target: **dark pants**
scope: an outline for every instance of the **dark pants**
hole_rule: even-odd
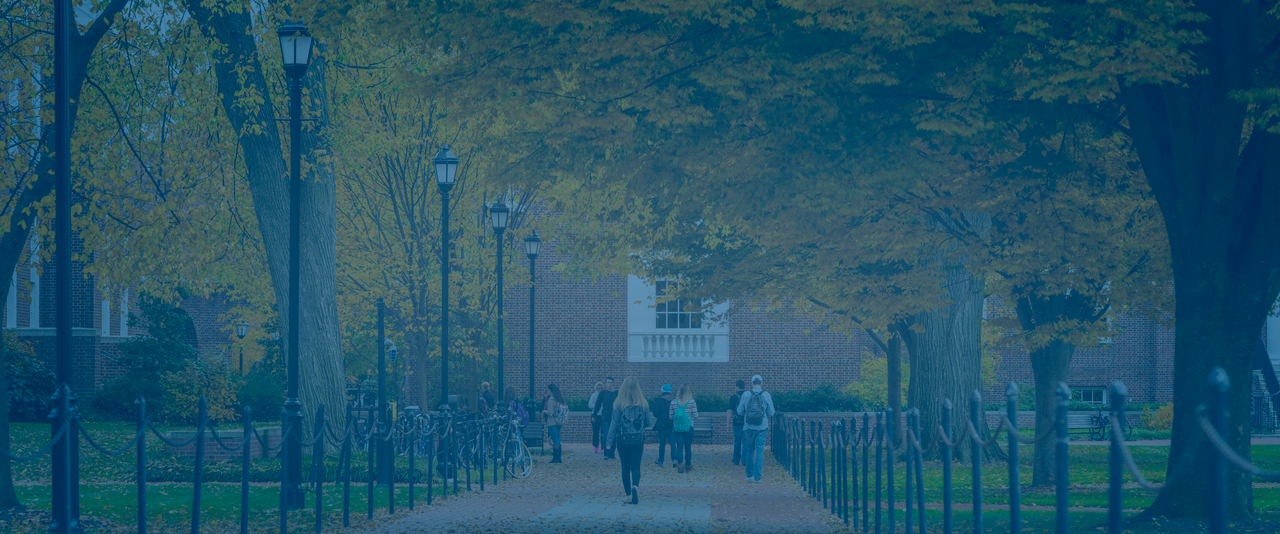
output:
[[[671,449],[672,462],[676,462],[678,457],[674,442],[672,438],[672,429],[660,429],[656,431],[659,445],[658,451],[659,455],[657,462],[660,464],[665,461],[665,452],[669,445]]]
[[[733,424],[734,444],[732,459],[732,463],[736,465],[741,464],[744,437],[744,433],[741,422]]]
[[[643,452],[643,444],[629,446],[617,446],[617,450],[620,460],[621,467],[622,483],[628,494],[630,493],[630,488],[639,484],[641,473],[641,467]]]
[[[607,435],[611,421],[610,419],[601,417],[600,427],[602,436],[601,445],[605,458],[614,459],[614,452],[617,447],[615,443],[614,449],[607,448]]]
[[[600,444],[600,438],[601,432],[599,419],[596,417],[592,417],[592,439],[593,447],[599,448]]]
[[[681,458],[686,466],[691,466],[691,448],[694,432],[690,430],[686,432],[673,432],[673,445],[676,451],[673,451],[673,459],[677,458],[676,452],[680,452],[679,458]],[[678,462],[681,460],[675,460]]]

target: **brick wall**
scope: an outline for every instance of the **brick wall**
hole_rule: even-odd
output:
[[[276,448],[280,445],[281,433],[279,427],[257,428],[258,437],[252,437],[249,441],[251,458],[274,457],[278,455],[279,449],[265,453],[261,442],[266,442],[268,448]],[[210,433],[206,432],[203,437],[205,461],[221,461],[242,458],[243,452],[239,450],[232,452],[226,450],[218,444]],[[243,432],[239,430],[218,431],[218,437],[228,448],[235,448],[240,444],[243,438]],[[177,458],[195,458],[196,440],[181,447],[165,446]],[[193,438],[197,433],[193,430],[188,431],[171,431],[164,433],[167,440],[175,442],[184,442]]]

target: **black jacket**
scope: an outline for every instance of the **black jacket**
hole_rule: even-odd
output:
[[[611,391],[607,390],[601,390],[597,398],[597,400],[592,416],[600,416],[602,422],[609,422],[613,411],[613,404],[617,397],[617,391]]]
[[[655,420],[654,429],[660,431],[667,431],[673,429],[673,422],[670,418],[669,413],[669,406],[674,398],[673,393],[666,392],[652,401],[650,407]]]

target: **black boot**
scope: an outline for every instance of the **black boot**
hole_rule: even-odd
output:
[[[561,458],[561,447],[553,447],[553,458],[551,463],[562,463]]]

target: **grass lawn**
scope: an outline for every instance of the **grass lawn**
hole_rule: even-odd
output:
[[[93,530],[101,532],[130,532],[136,517],[135,459],[132,451],[110,458],[90,448],[81,439],[81,516],[98,520]],[[157,532],[183,530],[189,525],[192,500],[192,460],[173,457],[155,436],[148,436],[148,520]],[[1095,530],[1106,522],[1108,448],[1097,446],[1071,446],[1071,506],[1098,510],[1073,512],[1071,519],[1074,531]],[[201,518],[215,531],[236,526],[240,511],[240,463],[232,461],[206,464],[201,506]],[[251,470],[250,518],[255,528],[273,528],[279,522],[279,461],[275,459],[254,460]],[[49,510],[49,456],[13,465],[19,499],[33,510]],[[335,455],[326,458],[323,503],[327,528],[342,524],[342,485],[337,483],[338,459]],[[971,471],[968,465],[954,464],[953,487],[956,526],[961,530],[970,529]],[[1002,462],[983,466],[984,504],[1008,505],[1008,466]],[[1019,478],[1023,485],[1022,503],[1027,506],[1053,506],[1056,500],[1052,488],[1031,488],[1031,448],[1022,447]],[[355,454],[351,492],[351,514],[353,525],[365,520],[367,506],[367,486],[362,482],[367,471],[367,453]],[[1145,477],[1154,482],[1164,481],[1167,447],[1131,447],[1133,455]],[[49,439],[47,424],[12,424],[13,445],[18,454],[36,450]],[[1280,522],[1280,485],[1255,484],[1254,497],[1258,519]],[[120,423],[88,423],[87,430],[107,449],[120,447],[133,437],[132,425]],[[926,502],[941,503],[942,463],[929,460],[924,471]],[[1023,511],[1025,532],[1050,532],[1056,527],[1053,512]],[[1252,461],[1265,469],[1280,470],[1280,446],[1266,445],[1252,448]],[[409,468],[407,458],[397,459],[396,511],[407,510]],[[290,524],[300,530],[314,523],[314,491],[308,491],[308,509],[290,512]],[[1125,489],[1125,509],[1144,509],[1154,497],[1139,487]],[[988,510],[983,521],[988,532],[1007,532],[1008,511]],[[416,502],[425,503],[427,462],[417,459]],[[385,517],[388,497],[386,488],[375,490],[374,503],[377,517]],[[905,470],[900,462],[895,469],[895,488],[900,506],[903,494]],[[11,525],[7,532],[40,532],[48,525],[35,520],[28,529]],[[926,513],[932,528],[940,528],[941,511],[931,509]],[[1161,528],[1146,524],[1138,532],[1162,532]],[[440,479],[434,479],[434,498],[441,497]],[[479,472],[472,472],[473,489],[478,489]],[[460,485],[465,494],[465,471],[460,471]],[[304,474],[310,471],[310,458],[304,458]],[[874,475],[874,452],[869,465]],[[1183,532],[1186,528],[1174,528],[1168,531]],[[491,471],[482,475],[492,481]],[[546,459],[535,453],[538,462]],[[874,500],[874,480],[870,496]]]

